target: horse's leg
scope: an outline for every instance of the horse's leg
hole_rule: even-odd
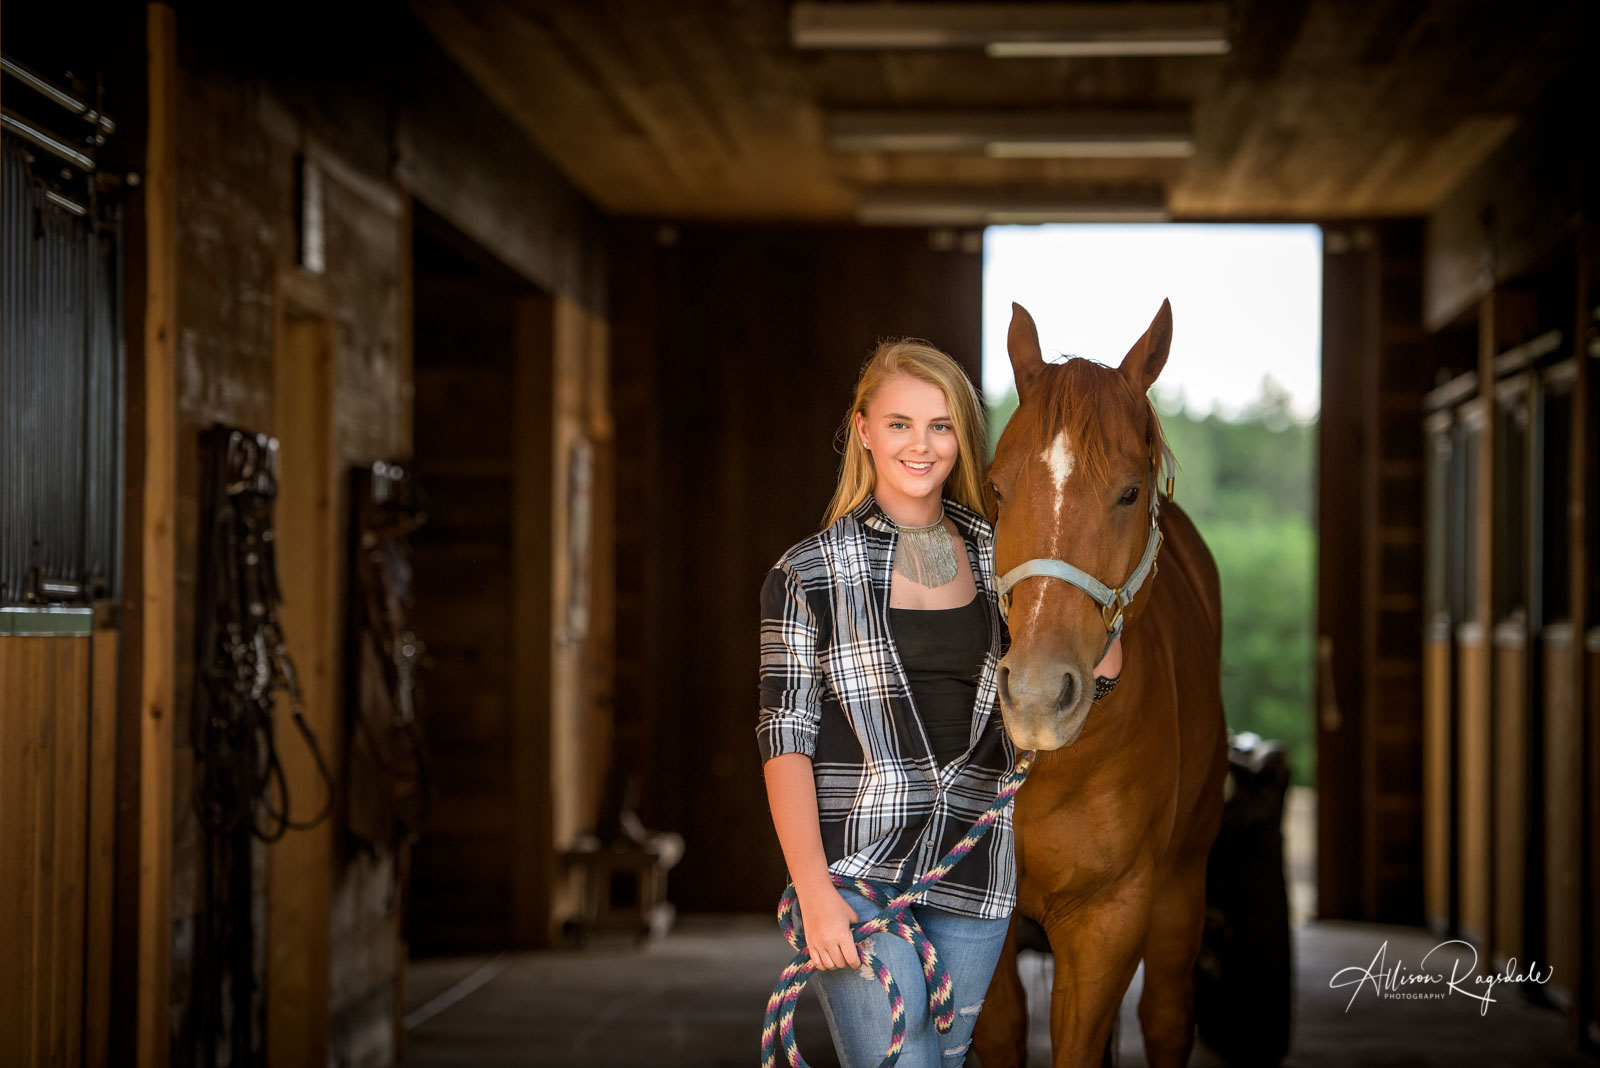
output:
[[[1056,962],[1051,1007],[1052,1057],[1054,1068],[1100,1068],[1121,1002],[1137,968],[1149,903],[1147,879],[1142,889],[1108,888],[1100,896],[1074,908],[1070,916],[1046,927]]]
[[[1186,859],[1183,867],[1164,873],[1158,884],[1143,952],[1145,967],[1143,991],[1138,1010],[1149,1068],[1181,1068],[1188,1063],[1194,1039],[1194,966],[1201,946],[1205,909],[1206,856],[1202,854],[1197,858]]]
[[[1027,1009],[1026,992],[1020,979],[1016,941],[1017,916],[1014,912],[1003,949],[984,1001],[974,1033],[973,1049],[982,1068],[1023,1068],[1027,1063]]]

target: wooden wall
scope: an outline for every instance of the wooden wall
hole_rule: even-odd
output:
[[[547,725],[550,705],[536,682],[520,706],[513,693],[514,680],[524,677],[511,639],[515,611],[540,594],[514,579],[516,509],[517,447],[531,428],[520,425],[512,372],[520,357],[548,369],[549,300],[518,281],[465,260],[423,229],[415,241],[416,474],[428,497],[426,522],[415,538],[416,619],[428,653],[422,680],[427,703],[423,713],[437,799],[433,817],[413,855],[409,926],[412,949],[421,954],[508,946],[512,937],[513,830],[520,820],[539,821],[515,803],[519,780],[511,739],[518,716]],[[545,344],[519,351],[519,325],[531,318],[543,320]],[[534,470],[548,494],[548,446],[534,459]],[[535,399],[538,411],[549,409],[548,387]]]
[[[0,693],[6,696],[0,722],[0,907],[0,945],[7,946],[8,964],[0,973],[0,1039],[12,1064],[104,1064],[108,1055],[113,874],[113,783],[115,767],[117,632],[108,628],[88,632],[86,617],[82,635],[22,636],[0,631]]]
[[[445,220],[427,212],[416,241],[416,470],[429,500],[429,520],[417,537],[417,622],[428,648],[426,733],[436,764],[437,809],[415,852],[410,929],[413,949],[422,954],[550,944],[576,908],[559,853],[594,827],[611,749],[611,434],[606,321],[571,296],[548,294],[507,269]]]
[[[843,420],[860,366],[881,337],[920,335],[949,352],[978,379],[982,258],[976,245],[950,237],[946,251],[934,248],[925,230],[663,226],[638,223],[618,227],[612,243],[612,342],[617,438],[617,746],[620,773],[638,775],[647,826],[684,833],[687,854],[668,882],[679,909],[767,911],[787,881],[767,809],[755,739],[758,591],[767,571],[784,549],[817,529],[836,477],[835,433]]]
[[[199,496],[198,434],[216,420],[279,435],[299,472],[326,478],[328,490],[286,500],[288,588],[295,591],[290,646],[310,673],[307,708],[325,753],[338,766],[347,467],[412,452],[412,192],[443,215],[461,220],[496,257],[564,302],[581,402],[562,417],[604,436],[604,371],[604,245],[594,211],[499,115],[408,16],[374,18],[367,4],[333,10],[293,4],[265,20],[223,8],[153,4],[107,42],[149,39],[149,50],[124,48],[128,78],[142,89],[117,116],[131,149],[122,165],[146,178],[129,205],[128,588],[118,734],[116,952],[111,955],[110,1045],[134,1051],[143,1064],[188,1063],[194,1054],[188,1011],[199,977],[193,969],[202,839],[190,809],[195,767],[187,742],[193,679]],[[404,952],[392,860],[348,853],[331,825],[255,853],[259,971],[274,1006],[266,1052],[273,1063],[384,1063],[394,1058]],[[603,766],[604,722],[590,713],[607,688],[579,667],[558,699],[566,747]],[[323,178],[326,271],[318,276],[297,267],[296,160],[305,159]],[[304,753],[286,752],[301,817],[322,800]],[[547,491],[529,521],[550,530],[568,516]],[[603,672],[609,659],[581,641],[565,652],[570,662]],[[541,893],[559,900],[559,870],[547,857]],[[597,603],[609,604],[605,563],[591,568]],[[567,823],[583,823],[592,787],[564,812]],[[540,476],[547,486],[564,477],[566,460],[552,459]],[[304,923],[327,936],[283,939],[284,929]],[[305,606],[307,587],[334,592],[324,605]],[[300,744],[293,730],[278,736],[287,752]],[[548,764],[515,779],[546,781]],[[594,634],[609,635],[609,619],[596,618]],[[602,448],[596,470],[610,471],[611,458]]]
[[[1593,656],[1595,534],[1589,519],[1597,494],[1593,408],[1600,252],[1600,144],[1571,134],[1600,107],[1593,79],[1568,78],[1554,84],[1517,133],[1455,189],[1426,221],[1427,320],[1435,340],[1470,331],[1476,358],[1449,362],[1446,382],[1430,396],[1436,429],[1453,424],[1462,488],[1428,504],[1466,534],[1459,556],[1453,640],[1430,644],[1430,679],[1446,679],[1445,661],[1453,660],[1453,679],[1430,686],[1430,712],[1454,747],[1444,787],[1429,794],[1428,824],[1442,832],[1453,825],[1454,849],[1429,860],[1429,913],[1439,926],[1472,938],[1489,960],[1537,959],[1555,970],[1541,992],[1567,1011],[1572,1039],[1600,1044],[1600,868],[1593,859],[1600,832],[1600,738]]]
[[[411,377],[401,312],[408,240],[401,198],[391,186],[356,169],[323,133],[249,78],[225,73],[212,37],[179,19],[181,48],[178,194],[177,521],[175,743],[173,790],[173,954],[174,1062],[183,1064],[192,1049],[184,1020],[194,984],[210,981],[194,974],[192,953],[199,916],[203,838],[191,808],[194,774],[187,723],[192,701],[200,499],[199,435],[214,421],[279,435],[291,453],[326,433],[329,441],[306,464],[330,464],[331,514],[339,525],[322,539],[337,550],[314,561],[329,581],[324,593],[343,590],[346,466],[409,454]],[[348,918],[339,936],[297,967],[310,981],[321,1012],[289,1023],[274,1035],[287,1064],[334,1055],[368,1062],[384,1058],[371,1044],[391,1032],[394,955],[365,948],[398,942],[389,863],[355,859],[333,873],[332,825],[313,831],[290,831],[283,850],[257,849],[257,893],[311,879],[326,886],[314,915],[298,915],[306,926],[327,932],[332,911]],[[332,340],[327,371],[318,380],[331,397],[279,398],[281,348],[287,319],[318,315]],[[296,267],[295,160],[302,152],[323,172],[326,201],[326,274],[314,277]],[[291,943],[306,936],[298,925],[257,933],[262,962],[299,954]],[[322,786],[301,776],[291,800],[298,820],[314,813]],[[318,687],[337,686],[342,674],[326,656],[300,666]],[[339,720],[329,714],[320,721],[319,743],[338,767]],[[296,731],[281,729],[277,739],[296,765],[306,757]],[[290,415],[304,409],[328,411],[333,422],[325,432]],[[288,883],[268,874],[274,864],[296,868]],[[304,836],[321,844],[309,852],[297,848]],[[342,619],[343,598],[335,593],[334,606]],[[311,620],[295,606],[292,619]],[[304,635],[290,634],[292,649]]]
[[[1407,922],[1421,917],[1423,718],[1421,647],[1422,608],[1421,393],[1432,367],[1421,328],[1421,231],[1415,222],[1328,225],[1325,229],[1322,414],[1319,424],[1318,709],[1318,911],[1321,916]]]
[[[1448,740],[1431,766],[1426,818],[1432,843],[1447,838],[1451,846],[1430,857],[1426,878],[1432,925],[1469,938],[1494,962],[1538,960],[1555,969],[1543,992],[1564,1007],[1578,1006],[1600,960],[1583,949],[1594,902],[1584,858],[1594,778],[1586,751],[1596,727],[1584,704],[1595,682],[1583,664],[1582,637],[1593,591],[1583,591],[1591,533],[1571,519],[1595,496],[1593,450],[1584,430],[1588,388],[1577,381],[1593,364],[1590,322],[1600,297],[1583,284],[1584,238],[1579,233],[1529,275],[1502,281],[1478,303],[1471,323],[1478,340],[1478,359],[1427,395],[1430,435],[1451,461],[1429,475],[1430,574],[1444,556],[1443,621],[1429,632],[1430,733]]]

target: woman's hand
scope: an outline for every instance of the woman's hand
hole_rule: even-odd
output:
[[[859,968],[861,964],[850,925],[860,918],[834,886],[830,883],[819,886],[801,898],[800,908],[806,945],[816,969],[829,970],[844,967]]]
[[[1093,674],[1097,677],[1119,678],[1122,668],[1122,651],[1120,634],[1112,643],[1102,660],[1096,666]]]

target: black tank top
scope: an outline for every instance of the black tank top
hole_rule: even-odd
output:
[[[891,628],[912,692],[912,697],[936,760],[942,768],[968,749],[978,679],[991,642],[987,604],[977,593],[966,605],[948,609],[890,609]]]

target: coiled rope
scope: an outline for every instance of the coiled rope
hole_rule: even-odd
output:
[[[948,1034],[955,1017],[950,976],[909,909],[916,898],[943,879],[990,830],[1017,793],[1034,761],[1034,751],[1021,753],[994,800],[944,858],[897,897],[883,884],[832,874],[834,885],[857,891],[882,909],[874,917],[852,928],[863,966],[870,966],[891,1005],[891,1039],[879,1068],[894,1068],[905,1038],[904,1000],[886,964],[872,952],[867,937],[885,932],[910,942],[922,963],[931,1016],[940,1034]],[[797,952],[781,972],[768,1002],[762,1037],[762,1068],[775,1068],[779,1041],[792,1068],[809,1068],[799,1051],[792,1022],[799,997],[815,968],[796,926],[797,894],[791,883],[780,900],[777,915],[784,937]]]

